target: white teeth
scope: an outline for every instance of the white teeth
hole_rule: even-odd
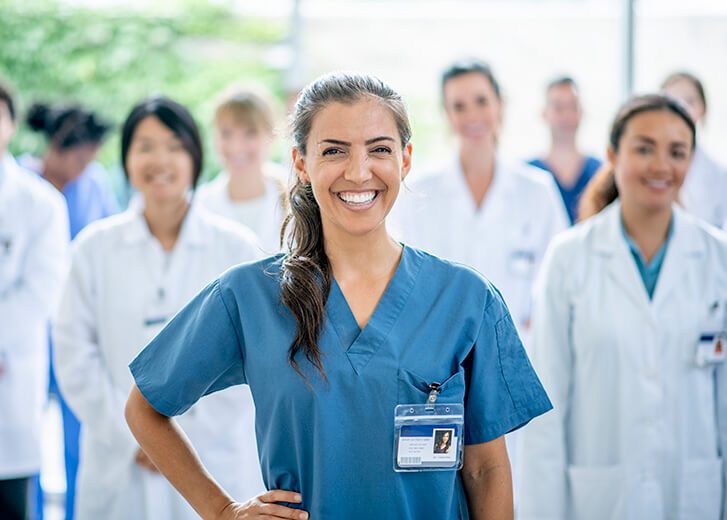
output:
[[[669,186],[669,182],[664,180],[647,180],[646,183],[650,186],[659,189],[664,189],[668,187]]]
[[[351,204],[365,204],[369,203],[374,199],[376,195],[376,191],[371,191],[367,192],[342,192],[337,195],[345,202]]]

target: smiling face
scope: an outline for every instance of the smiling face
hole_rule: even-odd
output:
[[[190,154],[175,133],[154,116],[147,116],[137,126],[132,137],[125,163],[131,185],[143,195],[146,205],[178,202],[184,199],[193,182],[193,160]]]
[[[238,120],[228,113],[222,112],[215,120],[215,130],[217,149],[225,170],[232,175],[244,175],[260,171],[268,155],[273,138],[272,133],[259,126],[241,124]]]
[[[668,210],[676,199],[689,167],[693,145],[691,130],[683,119],[668,110],[654,110],[635,115],[628,122],[619,143],[619,148],[617,152],[609,148],[608,152],[609,160],[614,168],[614,174],[622,205],[647,212]]]
[[[301,182],[310,183],[320,210],[324,234],[329,238],[333,235],[360,236],[385,229],[383,224],[397,197],[401,182],[408,172],[411,164],[411,143],[403,148],[395,120],[391,110],[375,98],[365,97],[348,105],[333,101],[314,116],[306,146],[306,156],[302,155],[298,149],[293,149],[293,162]]]
[[[501,102],[488,78],[483,74],[476,72],[472,72],[453,77],[446,82],[443,89],[444,103],[447,116],[451,127],[453,131],[465,145],[469,144],[478,146],[483,144],[490,145],[494,143],[500,128],[502,112]]]

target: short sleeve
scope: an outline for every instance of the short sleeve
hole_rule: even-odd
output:
[[[201,397],[234,385],[246,383],[243,364],[241,339],[242,335],[239,329],[239,319],[235,320],[228,304],[223,300],[219,279],[203,290],[168,323],[165,327],[142,351],[129,366],[137,386],[146,399],[158,412],[168,416],[181,415]]]
[[[530,362],[505,303],[497,290],[493,288],[492,296],[485,309],[482,324],[474,346],[465,363],[467,382],[467,392],[465,400],[465,444],[475,444],[488,442],[525,425],[532,419],[552,409],[551,403]]]

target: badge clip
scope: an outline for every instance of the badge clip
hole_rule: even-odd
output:
[[[433,410],[441,388],[441,384],[437,382],[434,382],[429,385],[430,391],[429,395],[427,399],[427,403],[426,410]]]

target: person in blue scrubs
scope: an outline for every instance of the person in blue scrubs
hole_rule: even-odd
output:
[[[549,152],[545,157],[532,159],[528,163],[551,173],[561,194],[572,224],[578,219],[577,212],[579,198],[588,183],[601,165],[601,160],[584,154],[577,148],[577,132],[583,115],[578,86],[572,78],[566,76],[557,78],[551,81],[546,88],[546,103],[543,112],[543,118],[548,126],[551,137],[551,144]]]
[[[72,240],[87,224],[118,212],[118,207],[104,168],[94,159],[111,126],[93,112],[76,105],[65,105],[51,106],[35,102],[28,111],[26,122],[32,130],[44,134],[48,140],[48,145],[42,159],[26,155],[19,159],[20,165],[43,177],[60,191],[65,197],[68,209],[70,232]],[[63,422],[65,469],[66,477],[65,518],[69,520],[73,518],[76,478],[79,460],[79,441],[80,425],[59,391],[51,360],[49,391],[51,396],[57,398],[61,407]],[[41,519],[43,515],[43,494],[38,480],[38,503],[36,507],[36,517]]]
[[[336,73],[319,78],[300,93],[292,120],[294,181],[289,196],[291,213],[284,225],[289,237],[287,253],[232,268],[198,294],[129,365],[136,383],[127,402],[126,418],[142,449],[203,518],[422,519],[513,518],[511,471],[503,437],[552,407],[532,368],[501,295],[483,276],[468,267],[438,258],[392,240],[385,222],[411,165],[410,127],[402,98],[382,81],[367,75]],[[249,384],[256,407],[256,432],[266,493],[242,503],[227,495],[203,467],[172,419],[204,396],[237,384]],[[464,405],[464,465],[461,471],[394,472],[395,407],[400,404],[424,404],[438,382],[437,403]]]

